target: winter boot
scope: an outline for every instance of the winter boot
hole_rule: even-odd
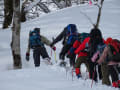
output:
[[[117,82],[113,82],[112,85],[113,87],[118,88],[118,83]]]
[[[44,62],[46,63],[44,64],[51,65],[52,65],[51,58],[47,57],[48,58],[45,58]]]
[[[75,72],[78,79],[83,76],[81,76],[80,68],[75,68]]]
[[[120,80],[118,80],[117,82],[118,84],[119,89],[120,87]]]
[[[61,61],[60,64],[61,67],[66,67],[66,62],[65,61]]]

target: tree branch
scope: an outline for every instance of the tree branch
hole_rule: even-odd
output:
[[[100,2],[101,6],[99,6],[99,10],[97,20],[95,27],[96,28],[100,27],[99,26],[101,14],[102,7],[103,5],[103,1],[105,0],[101,0],[101,4]]]

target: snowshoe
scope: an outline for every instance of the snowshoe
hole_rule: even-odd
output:
[[[63,61],[61,62],[60,63],[61,68],[62,67],[66,67],[66,63],[67,62]]]
[[[53,65],[50,59],[51,58],[45,58],[44,63],[45,61],[45,64],[49,65]]]

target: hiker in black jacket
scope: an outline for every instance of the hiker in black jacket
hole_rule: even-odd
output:
[[[77,38],[78,34],[77,36],[77,29],[75,24],[69,24],[68,26],[67,24],[67,28],[66,26],[63,31],[54,39],[51,45],[51,47],[58,42],[62,40],[63,40],[62,45],[63,43],[63,47],[59,55],[59,57],[62,61],[60,64],[60,66],[64,66],[67,64],[64,62],[65,56],[70,48],[70,46],[71,48],[74,42]],[[72,55],[74,56],[70,58],[70,66],[74,66],[75,62],[75,55]]]

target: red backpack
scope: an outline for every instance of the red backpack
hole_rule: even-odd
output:
[[[113,39],[110,44],[112,53],[113,53],[113,55],[111,59],[115,62],[118,62],[119,64],[120,60],[120,41],[116,39]]]
[[[120,53],[120,41],[116,39],[112,39],[112,42],[111,40],[110,45],[114,47],[114,51],[113,54],[117,53],[115,52]]]

